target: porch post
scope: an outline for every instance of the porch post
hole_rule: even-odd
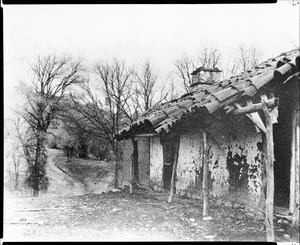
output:
[[[266,148],[267,152],[265,153],[266,161],[266,172],[267,182],[266,205],[266,225],[267,241],[271,242],[275,242],[275,237],[273,220],[274,200],[274,154],[273,131],[273,127],[274,119],[269,111],[269,110],[266,103],[266,99],[262,97],[262,100],[263,110],[266,120]]]
[[[178,139],[176,139],[175,148],[174,161],[172,171],[171,183],[170,190],[170,194],[168,199],[168,203],[170,203],[172,202],[175,191],[176,175],[177,166],[179,153],[180,142],[180,138]]]
[[[133,172],[135,156],[134,157],[135,152],[134,145],[134,138],[131,138],[132,142],[133,150],[131,156],[130,172],[130,178],[129,189],[130,187],[129,193],[132,194],[133,192],[134,173]]]
[[[202,185],[203,195],[203,216],[207,216],[208,215],[209,201],[208,181],[208,153],[207,148],[208,150],[207,143],[207,134],[205,130],[202,131],[203,145],[203,181]]]
[[[296,148],[297,148],[296,141],[296,137],[297,131],[296,127],[297,127],[296,123],[297,119],[297,111],[295,110],[293,111],[292,120],[292,134],[291,153],[291,158],[290,177],[290,193],[289,208],[289,212],[292,213],[294,212],[295,206],[295,174]]]

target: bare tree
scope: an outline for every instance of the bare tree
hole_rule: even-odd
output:
[[[236,59],[236,64],[238,71],[243,72],[241,71],[246,71],[252,68],[262,61],[263,52],[253,45],[248,47],[242,44],[239,47],[239,51],[238,55]]]
[[[175,89],[173,81],[166,83],[160,83],[161,87],[159,87],[159,78],[157,74],[153,71],[153,67],[151,63],[147,60],[143,65],[140,73],[137,68],[134,72],[134,80],[136,83],[135,92],[135,96],[131,98],[133,103],[133,107],[136,113],[134,117],[138,116],[138,113],[142,113],[146,111],[152,107],[169,99],[174,95],[174,91]],[[130,106],[128,103],[125,109],[128,110],[126,111],[130,110]]]
[[[28,169],[29,174],[26,181],[29,187],[33,188],[33,196],[38,196],[40,190],[47,190],[49,182],[46,173],[46,168],[47,157],[45,145],[47,131],[51,122],[56,118],[60,107],[60,102],[64,97],[68,90],[72,85],[80,83],[82,80],[80,73],[83,69],[80,61],[75,61],[69,57],[65,56],[49,55],[43,57],[38,56],[35,62],[29,66],[32,74],[32,79],[29,86],[25,83],[21,84],[23,92],[25,92],[26,100],[26,104],[21,114],[29,126],[28,130],[32,133],[33,149],[31,146],[31,151],[27,151],[25,155],[29,164]],[[22,142],[26,145],[28,140],[26,142]]]
[[[197,56],[197,57],[199,61],[199,65],[206,68],[214,68],[220,66],[221,57],[221,53],[218,48],[214,47],[210,47],[204,46],[200,51]]]
[[[97,76],[96,86],[92,86],[91,83],[86,83],[80,87],[84,90],[84,93],[76,96],[72,94],[71,98],[74,104],[74,107],[80,115],[80,120],[85,122],[89,126],[84,129],[90,134],[107,141],[115,155],[115,186],[118,187],[118,174],[120,169],[121,151],[120,145],[114,136],[121,128],[130,122],[129,112],[125,112],[124,108],[130,103],[131,98],[133,98],[134,91],[132,88],[132,79],[133,73],[132,69],[127,67],[125,61],[122,61],[115,59],[111,64],[103,62],[96,63],[95,72]],[[78,122],[78,120],[74,120],[74,124]]]
[[[184,88],[186,92],[190,92],[191,90],[190,85],[193,83],[192,78],[192,74],[191,76],[192,71],[196,68],[194,58],[185,54],[180,58],[178,59],[174,62],[174,64],[176,68],[176,73],[181,80],[183,84]]]

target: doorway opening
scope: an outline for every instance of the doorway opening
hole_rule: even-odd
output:
[[[273,125],[274,154],[274,182],[275,187],[274,194],[274,205],[284,207],[289,207],[290,187],[290,172],[291,160],[292,132],[292,115],[295,102],[291,93],[282,90],[279,94],[278,118],[277,121],[279,122]]]
[[[135,182],[139,182],[139,176],[138,159],[138,142],[139,141],[135,140],[133,142],[133,177]]]
[[[173,138],[169,137],[167,138],[165,138],[162,143],[163,143],[163,188],[167,190],[170,190],[172,176],[172,172],[175,159],[176,143],[176,141],[179,139],[172,137]]]

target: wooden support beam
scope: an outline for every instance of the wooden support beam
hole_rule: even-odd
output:
[[[203,193],[203,216],[208,216],[209,200],[208,180],[208,149],[207,138],[207,134],[205,130],[202,131],[203,145],[203,183],[202,187]]]
[[[130,187],[129,193],[132,194],[133,192],[134,176],[133,172],[134,158],[133,154],[132,152],[131,158],[130,173],[130,183],[129,187]]]
[[[135,137],[152,137],[158,135],[153,133],[149,133],[147,134],[137,134],[133,136]]]
[[[175,148],[174,161],[172,170],[171,185],[170,190],[170,194],[168,199],[168,203],[171,203],[173,200],[174,195],[175,191],[176,177],[177,166],[179,154],[180,142],[180,138],[178,138],[177,140],[176,138]]]
[[[258,112],[254,112],[252,113],[246,114],[247,117],[254,123],[258,133],[261,132],[261,131],[265,133],[266,131],[266,129],[264,123],[263,124],[262,120],[259,115]],[[237,103],[235,103],[235,106],[239,109],[240,109],[243,107]],[[248,106],[253,106],[253,103],[251,102],[247,102]]]
[[[266,119],[266,148],[267,152],[265,153],[266,167],[267,184],[266,203],[266,220],[265,218],[266,226],[266,233],[268,242],[275,242],[275,237],[273,220],[274,216],[273,212],[274,208],[274,154],[273,131],[273,125],[274,119],[268,108],[266,97],[262,97],[262,109]]]
[[[290,213],[294,213],[296,206],[296,188],[299,184],[298,182],[296,185],[296,168],[297,164],[299,167],[299,109],[294,108],[292,116],[292,132],[291,153],[291,157],[290,178],[290,194],[289,207],[289,211]]]
[[[130,187],[129,193],[132,194],[133,192],[134,186],[133,188],[134,182],[134,167],[135,155],[136,151],[135,153],[135,147],[134,138],[131,138],[132,141],[133,151],[131,155],[130,173],[130,178],[129,189]]]
[[[241,108],[236,109],[233,111],[231,112],[235,115],[237,115],[251,113],[256,112],[262,109],[262,103],[257,103],[259,104],[255,104]],[[279,105],[279,99],[277,98],[273,98],[271,99],[266,101],[266,104],[267,108],[273,108]]]

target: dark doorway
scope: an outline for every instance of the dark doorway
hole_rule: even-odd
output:
[[[167,138],[163,140],[163,188],[167,190],[171,190],[170,189],[172,174],[173,165],[175,160],[176,141],[177,139],[175,138]]]
[[[139,141],[135,140],[133,142],[133,177],[136,182],[139,182],[139,178],[138,163],[138,142]]]
[[[291,94],[282,91],[279,95],[278,119],[278,123],[273,125],[274,149],[274,176],[275,182],[274,199],[274,203],[276,206],[289,207],[290,183],[290,175],[291,153],[292,127],[292,111],[294,102],[292,98]]]

